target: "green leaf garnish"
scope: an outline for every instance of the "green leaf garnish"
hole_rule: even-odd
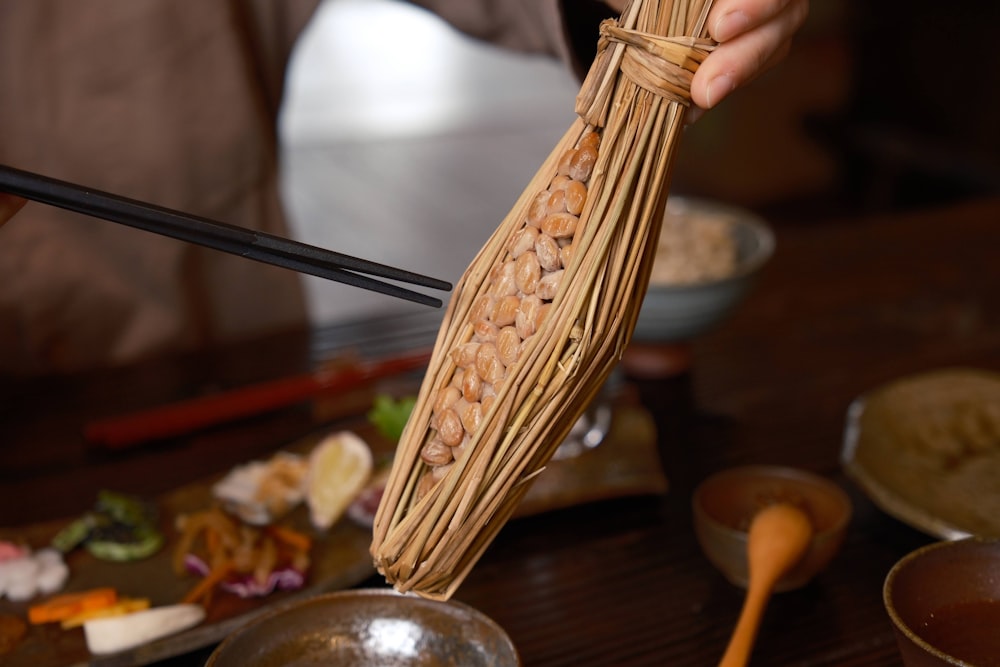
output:
[[[416,396],[409,396],[396,399],[388,395],[380,394],[375,396],[372,407],[367,414],[368,420],[374,425],[381,435],[393,442],[398,442],[415,404]]]

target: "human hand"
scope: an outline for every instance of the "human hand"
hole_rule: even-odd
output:
[[[749,82],[782,60],[789,51],[792,38],[805,21],[808,14],[808,0],[716,0],[708,18],[709,35],[719,44],[700,66],[692,80],[691,91],[693,102],[702,109],[710,109],[739,87]]]
[[[0,192],[0,227],[22,208],[26,202],[24,199],[7,193]]]
[[[779,62],[788,53],[792,38],[804,22],[808,14],[808,0],[715,0],[707,21],[710,36],[719,44],[699,67],[690,85],[693,103],[702,109],[709,109],[717,105],[732,92]],[[619,12],[623,11],[629,0],[606,0],[607,4]]]

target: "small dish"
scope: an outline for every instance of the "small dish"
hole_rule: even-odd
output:
[[[813,534],[808,549],[799,562],[778,581],[774,588],[775,593],[802,587],[829,564],[841,546],[852,512],[851,503],[846,493],[834,483],[820,476],[798,469],[779,466],[752,465],[723,470],[708,477],[695,490],[692,501],[696,537],[707,558],[735,585],[745,589],[748,579],[747,554],[748,529],[752,518],[761,508],[776,502],[789,502],[804,511],[813,527]]]
[[[900,653],[905,667],[984,666],[1000,664],[1000,637],[997,633],[1000,617],[1000,541],[968,538],[962,540],[936,542],[913,551],[898,561],[888,573],[883,588],[883,601],[894,628]]]
[[[959,539],[970,536],[1000,538],[1000,450],[1000,375],[979,369],[947,368],[904,377],[871,390],[854,401],[848,410],[840,462],[846,474],[881,510],[919,530],[942,539]]]
[[[342,667],[384,665],[398,667],[452,665],[467,667],[520,667],[521,662],[513,643],[500,626],[480,612],[458,601],[439,602],[398,593],[390,589],[358,589],[330,593],[298,601],[263,616],[226,638],[209,657],[206,667],[259,667],[330,664]]]
[[[683,197],[672,197],[668,200],[658,254],[633,334],[633,340],[642,343],[671,343],[688,341],[711,329],[731,313],[742,299],[759,271],[773,255],[775,244],[773,232],[763,220],[749,211],[709,200]],[[670,231],[670,224],[710,225],[704,234],[692,234],[692,238],[680,241]],[[683,255],[684,262],[698,263],[702,266],[667,266],[677,254]],[[673,248],[674,242],[686,247]],[[716,249],[710,246],[729,246]]]

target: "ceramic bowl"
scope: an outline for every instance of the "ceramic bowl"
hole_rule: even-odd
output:
[[[775,246],[774,234],[764,220],[744,209],[728,206],[714,201],[683,197],[671,197],[667,204],[665,226],[674,217],[698,217],[718,220],[725,224],[735,248],[734,268],[723,277],[693,282],[679,283],[668,278],[657,278],[655,270],[642,304],[632,339],[641,343],[672,343],[688,341],[710,330],[726,318],[742,300],[760,270],[772,256]],[[656,263],[665,262],[667,233],[661,235],[661,251]]]
[[[808,515],[814,531],[809,547],[798,564],[782,577],[774,587],[776,593],[802,587],[829,564],[842,544],[852,512],[850,500],[844,490],[825,478],[799,469],[777,466],[745,466],[723,470],[708,477],[695,489],[692,501],[695,532],[699,543],[706,556],[733,584],[745,588],[748,580],[747,554],[748,530],[753,516],[766,505],[781,501],[793,503]]]
[[[978,666],[1000,664],[1000,570],[1000,540],[968,539],[936,542],[913,551],[895,564],[886,577],[883,589],[883,600],[894,629],[905,667]]]
[[[398,667],[461,665],[465,667],[519,667],[521,663],[515,647],[501,627],[480,612],[457,601],[439,602],[397,593],[390,589],[357,589],[326,594],[302,600],[268,613],[226,638],[209,657],[206,667],[284,667],[327,664],[348,667],[387,665]]]

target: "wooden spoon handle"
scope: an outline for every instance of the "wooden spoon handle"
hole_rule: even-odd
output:
[[[771,593],[771,585],[750,585],[738,621],[725,652],[718,667],[744,667],[748,662],[756,637],[759,624]]]

